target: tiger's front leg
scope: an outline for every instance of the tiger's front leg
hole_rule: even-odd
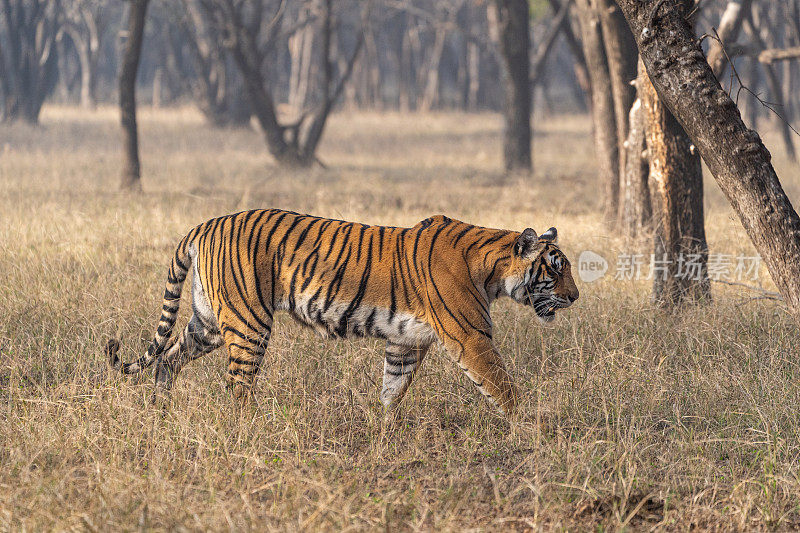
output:
[[[401,345],[387,341],[385,352],[383,383],[380,395],[380,400],[388,412],[394,409],[400,402],[408,389],[428,350],[429,346],[415,347]]]
[[[515,386],[491,340],[483,335],[476,334],[469,337],[461,344],[450,341],[445,345],[450,356],[476,385],[481,393],[496,405],[505,416],[510,418],[515,412],[518,401],[518,393]]]

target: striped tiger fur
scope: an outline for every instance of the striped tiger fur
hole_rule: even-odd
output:
[[[381,401],[388,410],[400,402],[433,341],[440,341],[452,358],[487,397],[509,416],[514,410],[518,396],[492,340],[493,333],[490,304],[503,295],[532,307],[542,321],[552,321],[556,309],[570,306],[578,297],[569,262],[556,243],[555,227],[539,236],[530,228],[520,232],[479,227],[438,215],[424,220],[411,228],[373,226],[273,209],[247,211],[212,219],[192,229],[179,243],[168,272],[160,321],[151,344],[138,360],[123,364],[117,355],[119,343],[112,339],[105,349],[111,366],[126,374],[136,373],[156,362],[156,393],[167,393],[183,365],[225,344],[228,354],[227,380],[238,398],[247,394],[253,385],[272,332],[274,312],[286,311],[298,321],[329,337],[371,336],[386,340]],[[178,338],[170,337],[176,321],[182,285],[192,270],[192,317]]]

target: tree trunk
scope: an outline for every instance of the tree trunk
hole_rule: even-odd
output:
[[[621,204],[619,225],[622,233],[629,238],[637,238],[643,235],[650,226],[652,218],[649,185],[649,164],[646,155],[647,146],[646,139],[646,120],[645,111],[640,97],[634,101],[629,114],[629,130],[628,137],[623,147],[626,151],[626,166],[623,174],[624,182],[620,199]],[[641,77],[636,80],[637,88],[641,83]],[[645,75],[643,65],[640,71]]]
[[[86,109],[92,109],[96,107],[96,95],[97,71],[99,58],[100,46],[99,36],[95,28],[86,25],[83,29],[76,26],[71,26],[66,30],[70,37],[75,47],[79,61],[81,81],[80,94],[80,106]]]
[[[770,162],[771,157],[757,133],[746,128],[735,104],[720,86],[705,58],[693,31],[686,20],[682,2],[678,0],[660,0],[645,2],[638,0],[617,0],[631,27],[650,78],[660,98],[689,135],[732,206],[761,256],[787,305],[795,312],[800,311],[800,218],[787,197]]]
[[[612,88],[599,17],[588,0],[577,0],[584,53],[590,78],[594,143],[600,183],[602,190],[604,220],[608,226],[613,226],[617,220],[619,204],[619,150]]]
[[[429,59],[427,63],[424,87],[422,91],[422,96],[417,108],[423,112],[429,111],[438,104],[439,81],[439,70],[444,48],[446,33],[443,28],[438,28],[435,33],[434,42],[430,52]]]
[[[93,58],[88,40],[82,36],[76,31],[71,31],[70,36],[75,46],[80,66],[81,85],[80,90],[80,104],[83,109],[93,109],[96,105],[95,92],[96,80],[97,57]]]
[[[365,31],[364,42],[364,56],[362,56],[361,61],[366,70],[367,82],[367,91],[369,104],[370,108],[379,110],[383,108],[383,101],[380,64],[380,57],[375,39],[374,30]]]
[[[152,87],[151,107],[155,109],[160,108],[162,104],[162,99],[161,97],[162,93],[163,71],[161,67],[156,68],[153,76]]]
[[[224,51],[222,34],[216,25],[208,21],[197,2],[184,2],[188,17],[182,19],[185,35],[171,35],[167,52],[167,73],[174,72],[181,73],[181,68],[178,64],[178,56],[184,43],[191,57],[195,72],[191,82],[187,82],[183,76],[178,80],[183,90],[193,92],[199,108],[209,122],[215,126],[226,126],[241,127],[249,125],[252,113],[249,106],[241,78],[233,62]]]
[[[528,6],[527,0],[495,0],[500,43],[505,69],[505,97],[504,166],[507,171],[528,171],[532,170],[531,143],[532,139],[530,122],[531,108],[529,49],[530,45]]]
[[[123,130],[124,160],[121,178],[121,188],[131,190],[141,190],[140,169],[136,112],[135,87],[141,51],[147,7],[149,0],[131,0],[129,8],[127,38],[124,48],[119,78],[121,121]]]
[[[639,81],[639,92],[645,117],[646,129],[646,141],[649,158],[649,176],[653,213],[653,260],[650,273],[653,277],[653,301],[664,307],[676,307],[685,301],[700,301],[710,296],[707,266],[708,251],[704,229],[702,168],[700,158],[682,127],[662,104],[646,73],[644,71]]]
[[[743,98],[741,104],[740,111],[743,116],[747,118],[747,122],[750,128],[757,131],[759,126],[759,118],[760,114],[763,109],[761,105],[753,98]],[[761,93],[761,79],[759,75],[759,63],[756,58],[749,59],[749,88],[757,94]]]
[[[635,90],[631,82],[637,78],[637,69],[638,53],[633,36],[621,12],[612,0],[597,0],[594,6],[599,12],[613,98],[618,148],[620,190],[618,194],[621,198],[626,194],[624,190],[626,163],[626,152],[624,144],[628,137],[628,126],[629,112],[635,98]]]
[[[90,56],[81,60],[81,89],[80,104],[83,109],[94,109],[96,105],[96,64]]]
[[[478,96],[480,88],[480,51],[477,44],[469,41],[467,53],[467,73],[468,83],[466,108],[470,111],[475,111],[478,107]]]
[[[400,65],[399,78],[398,85],[399,83],[398,105],[399,109],[405,112],[411,109],[411,94],[412,88],[416,85],[412,82],[413,76],[411,37],[412,25],[408,24],[402,38],[399,61]]]
[[[303,110],[307,102],[313,66],[312,53],[314,37],[313,26],[309,24],[304,28],[293,35],[289,40],[289,48],[291,61],[290,87],[288,100],[291,107],[299,113]]]

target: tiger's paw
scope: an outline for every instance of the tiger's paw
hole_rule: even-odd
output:
[[[250,403],[252,395],[252,387],[253,386],[236,379],[230,375],[226,375],[227,386],[236,402],[240,406],[244,406]]]

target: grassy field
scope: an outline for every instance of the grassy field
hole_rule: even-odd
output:
[[[219,350],[187,367],[178,380],[171,407],[164,411],[148,406],[152,377],[126,381],[108,372],[100,348],[107,338],[120,335],[126,360],[141,352],[159,317],[167,264],[177,241],[192,226],[212,216],[246,208],[275,207],[378,224],[410,225],[436,212],[488,227],[558,229],[562,247],[571,258],[589,248],[610,259],[626,251],[647,251],[647,244],[627,243],[601,226],[589,127],[584,117],[555,117],[536,124],[534,176],[505,178],[499,170],[501,123],[496,115],[436,115],[362,114],[333,116],[319,155],[329,168],[287,173],[273,166],[258,132],[210,129],[193,110],[144,111],[140,120],[145,193],[132,196],[116,192],[120,158],[117,112],[46,108],[41,127],[0,126],[0,530],[506,530],[543,529],[786,530],[800,527],[800,376],[797,326],[774,301],[752,300],[746,289],[714,284],[714,303],[670,315],[649,304],[649,282],[604,280],[580,285],[581,299],[551,325],[541,327],[530,310],[502,301],[493,308],[497,342],[523,394],[519,422],[512,427],[497,414],[439,348],[433,351],[403,405],[403,418],[396,427],[384,428],[377,394],[383,369],[379,341],[325,341],[280,315],[263,368],[254,405],[240,410],[224,386],[224,354]],[[707,179],[707,229],[712,252],[753,255],[752,245],[711,178]],[[772,135],[765,136],[794,205],[800,203],[800,171],[786,161]],[[772,285],[762,268],[764,287]]]

